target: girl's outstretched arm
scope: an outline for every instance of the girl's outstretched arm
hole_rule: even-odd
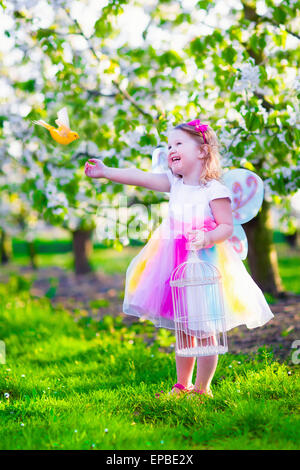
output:
[[[100,159],[90,159],[85,164],[85,174],[90,177],[95,178],[106,178],[112,181],[125,184],[144,187],[148,189],[164,192],[168,192],[170,189],[170,183],[166,174],[162,173],[161,174],[146,172],[136,168],[127,168],[123,169],[110,167],[106,166]],[[88,162],[95,163],[93,165]]]

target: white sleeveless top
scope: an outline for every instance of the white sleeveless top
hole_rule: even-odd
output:
[[[170,190],[169,208],[170,216],[179,222],[180,221],[187,225],[189,230],[192,222],[198,226],[203,224],[206,219],[214,220],[210,205],[209,204],[211,200],[222,198],[228,198],[232,201],[231,191],[222,183],[215,179],[211,180],[204,185],[191,185],[183,183],[183,178],[174,175],[171,170],[167,170],[167,175],[171,185]]]

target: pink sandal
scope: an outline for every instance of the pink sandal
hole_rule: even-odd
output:
[[[191,387],[186,387],[179,383],[176,383],[172,388],[168,395],[173,395],[172,390],[174,389],[178,389],[179,391],[178,393],[174,393],[174,395],[178,395],[178,396],[182,394],[183,393],[187,392],[191,392],[192,390],[193,385],[189,386]],[[162,394],[165,392],[161,391],[160,393],[156,393],[155,396],[157,398],[159,398],[160,394]]]
[[[210,389],[208,392],[206,392],[203,390],[197,390],[193,389],[189,391],[189,398],[190,398],[197,395],[203,395],[208,398],[213,398],[213,395]],[[200,396],[199,399],[201,399]]]
[[[186,387],[179,383],[176,383],[172,388],[170,393],[169,391],[169,395],[173,395],[172,390],[176,389],[180,390],[179,391],[176,395],[181,395],[181,394],[186,392],[190,392],[193,385],[189,386],[191,387]],[[174,394],[175,396],[175,392]]]

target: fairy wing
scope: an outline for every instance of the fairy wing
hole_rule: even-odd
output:
[[[58,119],[55,121],[57,125],[61,125],[70,129],[69,119],[67,109],[65,106],[64,108],[63,108],[57,112]]]
[[[233,248],[239,255],[241,259],[245,259],[247,257],[248,249],[248,244],[246,234],[241,225],[249,221],[256,216],[262,204],[264,195],[264,187],[263,182],[260,177],[250,170],[244,169],[236,169],[227,171],[223,178],[224,183],[230,190],[233,198],[232,201],[232,208],[234,228],[233,233],[229,240]]]
[[[249,221],[256,216],[262,204],[264,195],[264,187],[263,182],[260,177],[250,170],[244,169],[234,169],[226,172],[223,178],[224,183],[230,190],[233,196],[232,207],[234,224],[243,224]]]
[[[167,157],[168,153],[167,148],[163,146],[160,146],[156,147],[152,154],[152,171],[155,173],[166,173],[168,170],[168,161]]]
[[[242,260],[246,259],[248,251],[248,243],[246,234],[244,230],[241,225],[234,225],[234,227],[232,235],[228,240],[231,244],[233,248],[240,257]]]

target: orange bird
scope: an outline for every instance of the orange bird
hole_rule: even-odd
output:
[[[66,106],[57,112],[58,119],[54,122],[58,125],[58,129],[42,120],[32,121],[35,124],[45,127],[50,133],[53,139],[57,142],[63,145],[67,145],[75,140],[79,139],[79,134],[71,130],[70,127],[68,115]]]

